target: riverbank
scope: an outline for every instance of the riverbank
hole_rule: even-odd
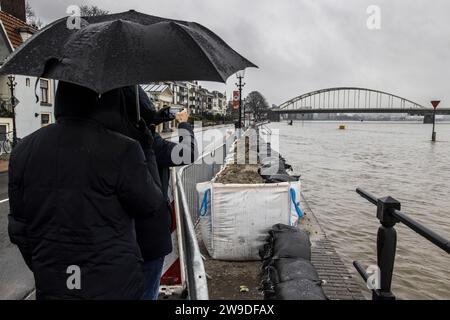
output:
[[[322,286],[327,297],[332,300],[361,300],[365,298],[354,276],[351,275],[332,244],[327,237],[322,227],[303,196],[301,194],[300,205],[303,210],[303,216],[299,221],[298,228],[308,233],[311,241],[311,261],[318,273],[319,279],[323,281]],[[214,259],[210,256],[202,237],[202,222],[197,225],[196,234],[202,254],[208,281],[208,290],[209,298],[215,300],[262,300],[264,295],[260,288],[262,279],[261,274],[262,261],[226,261]],[[216,178],[215,183],[232,183],[236,188],[237,184],[245,188],[248,184],[265,183],[257,171],[252,168],[251,180],[248,175],[236,174],[234,170],[244,172],[249,169],[250,165],[243,165],[229,164],[226,168],[221,170]],[[231,209],[227,214],[228,219],[232,219],[234,213]],[[272,150],[271,155],[277,157],[278,153]],[[239,290],[243,285],[247,289],[243,291]],[[241,203],[243,207],[249,206],[245,203]]]

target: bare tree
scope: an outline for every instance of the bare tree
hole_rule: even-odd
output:
[[[26,19],[28,24],[37,28],[38,29],[40,29],[43,25],[42,21],[37,17],[34,10],[28,1],[26,3]]]
[[[249,94],[245,100],[245,106],[246,112],[251,111],[254,115],[256,121],[262,120],[266,117],[268,109],[269,109],[269,105],[267,101],[261,93],[257,91],[254,91],[250,93]]]
[[[96,16],[104,15],[109,14],[109,11],[104,10],[94,5],[91,6],[87,5],[81,5],[80,8],[81,16],[85,17]]]

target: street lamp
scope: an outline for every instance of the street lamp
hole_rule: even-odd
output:
[[[239,90],[239,115],[238,128],[241,129],[242,125],[242,90],[245,85],[245,83],[242,83],[242,79],[244,78],[245,74],[245,69],[238,71],[236,74],[238,81],[236,84]]]
[[[16,106],[16,99],[14,93],[17,83],[15,80],[15,76],[13,75],[9,75],[8,78],[8,85],[10,89],[11,99],[12,116],[13,120],[13,141],[12,145],[13,149],[16,146],[17,142],[16,120],[15,108]]]

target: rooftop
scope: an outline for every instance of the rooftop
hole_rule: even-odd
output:
[[[144,86],[144,90],[147,92],[156,93],[162,93],[167,90],[171,91],[169,86],[164,84],[152,84],[145,87]]]
[[[33,33],[37,31],[37,29],[29,25],[23,21],[3,11],[0,11],[0,19],[5,29],[7,35],[14,49],[18,48],[23,42],[22,38],[20,34],[19,30],[23,28]]]

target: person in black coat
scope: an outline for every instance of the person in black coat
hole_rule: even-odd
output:
[[[136,240],[133,219],[138,218],[155,218],[165,212],[166,203],[160,188],[159,176],[156,180],[147,167],[151,162],[156,170],[154,155],[151,149],[152,137],[141,127],[140,142],[147,147],[146,158],[139,142],[118,132],[127,132],[131,129],[124,119],[124,98],[121,90],[114,90],[101,96],[90,90],[76,85],[60,82],[57,90],[55,111],[57,122],[41,129],[23,139],[12,152],[9,167],[9,197],[10,201],[9,234],[12,243],[17,244],[25,260],[35,277],[37,299],[141,299],[143,292],[142,258]],[[100,122],[107,117],[110,129]]]
[[[172,142],[164,139],[157,133],[154,132],[155,125],[159,124],[166,120],[162,114],[164,112],[157,112],[152,103],[143,89],[139,87],[140,117],[142,117],[153,132],[154,141],[153,146],[162,187],[162,191],[165,198],[168,203],[163,214],[154,217],[136,220],[136,231],[138,243],[144,260],[144,299],[156,300],[158,296],[160,279],[162,272],[165,256],[171,253],[172,249],[171,226],[171,218],[168,194],[170,175],[170,168],[176,166],[186,165],[194,162],[197,157],[197,152],[193,128],[188,122],[187,124],[188,116],[185,110],[174,115],[178,123],[179,143]],[[136,95],[134,87],[128,87],[125,93],[127,104],[128,117],[131,119],[136,119]]]

